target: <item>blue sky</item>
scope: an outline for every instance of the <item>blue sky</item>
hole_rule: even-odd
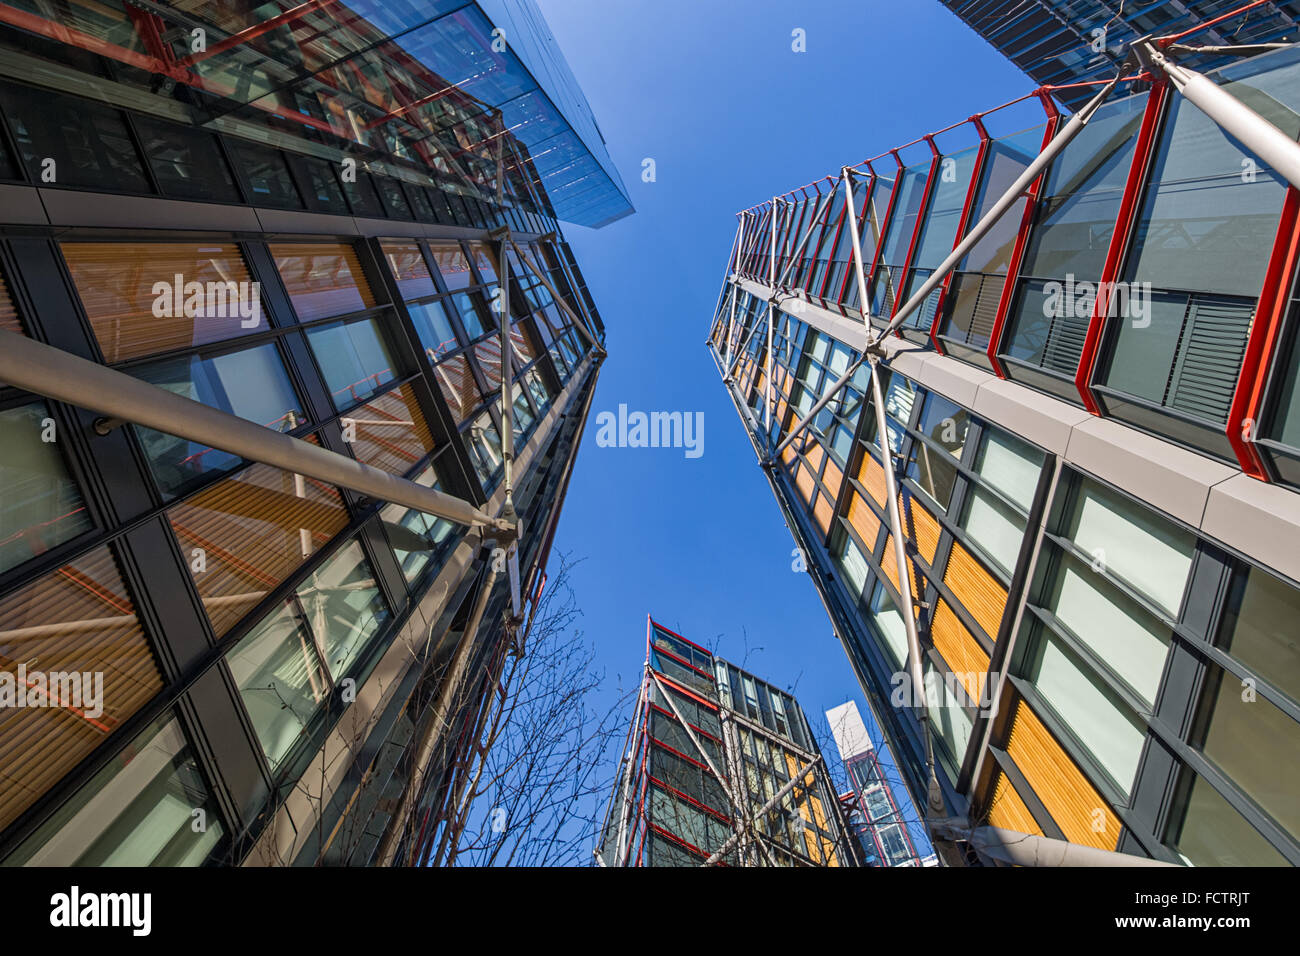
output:
[[[608,350],[555,545],[584,560],[573,579],[586,630],[614,681],[634,685],[642,662],[646,615],[795,693],[812,721],[852,696],[869,712],[809,576],[792,571],[793,542],[705,346],[739,210],[1030,91],[1034,84],[935,0],[726,0],[538,0],[585,94],[639,212],[601,230],[564,228],[607,327]],[[704,412],[704,454],[687,460],[682,449],[602,448],[595,444],[595,416],[625,403],[630,410]],[[792,30],[805,31],[807,52],[792,51]],[[656,182],[642,182],[643,159],[655,160]]]

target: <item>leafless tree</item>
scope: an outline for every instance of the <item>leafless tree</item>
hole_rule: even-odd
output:
[[[468,808],[463,825],[451,829],[429,859],[431,865],[520,866],[590,866],[592,841],[612,786],[631,693],[617,686],[611,695],[606,674],[596,667],[596,651],[579,626],[581,611],[570,580],[576,563],[568,554],[555,553],[558,570],[551,575],[520,656],[509,656],[501,673],[505,701],[486,724],[482,739],[485,749],[460,796],[460,806]]]

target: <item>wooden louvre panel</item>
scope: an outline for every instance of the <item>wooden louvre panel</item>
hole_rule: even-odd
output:
[[[899,583],[897,569],[897,562],[894,551],[893,537],[892,533],[887,536],[884,553],[881,562],[882,568],[886,576],[899,592],[901,594],[903,590]],[[909,572],[911,592],[914,599],[919,601],[918,579],[922,577],[914,563],[909,557],[907,564]]]
[[[931,639],[951,671],[958,676],[963,686],[972,700],[979,701],[990,660],[968,629],[963,625],[946,601],[939,599],[931,623]]]
[[[828,498],[826,494],[822,493],[818,497],[817,501],[814,507],[814,518],[824,534],[829,533],[831,521],[833,516],[833,499]]]
[[[521,322],[515,322],[511,329],[510,336],[515,355],[511,360],[522,364],[526,364],[536,359],[537,353],[532,343],[525,327]]]
[[[869,551],[874,547],[881,523],[879,518],[862,497],[855,491],[850,494],[848,514],[849,522],[857,532],[862,542]]]
[[[812,499],[816,492],[816,486],[812,474],[807,465],[803,464],[797,470],[795,474],[795,485],[801,497],[805,503],[811,504]]]
[[[864,453],[859,469],[858,478],[868,493],[877,503],[883,507],[885,503],[886,489],[885,475],[881,466],[870,453]]]
[[[822,479],[823,483],[833,499],[838,497],[843,481],[843,473],[833,460],[829,460],[823,470]]]
[[[435,264],[448,288],[453,291],[458,291],[469,287],[475,283],[468,262],[459,244],[431,244],[431,250]]]
[[[502,380],[502,364],[499,338],[488,338],[479,343],[474,350],[475,356],[486,381],[489,391],[499,394]]]
[[[959,543],[954,542],[944,577],[944,581],[989,637],[996,641],[1008,600],[1008,590],[964,548]]]
[[[302,321],[347,314],[374,307],[375,299],[362,272],[358,257],[352,246],[341,243],[306,243],[302,244],[271,244],[270,249],[297,316]]]
[[[4,277],[0,274],[0,330],[9,331],[21,334],[25,333],[5,282]]]
[[[403,300],[409,300],[437,294],[437,290],[420,247],[417,243],[386,242],[382,243],[383,252],[397,284],[398,291]]]
[[[780,455],[781,460],[787,464],[789,464],[796,459],[797,453],[792,442],[783,448]]]
[[[1108,850],[1116,849],[1122,825],[1113,811],[1024,700],[1019,700],[1005,749],[1068,841]]]
[[[0,671],[4,682],[0,722],[0,828],[5,827],[97,747],[117,728],[163,688],[161,675],[109,548],[102,546],[0,600]],[[53,672],[81,675],[81,701],[76,700],[76,684],[48,680]],[[102,713],[97,713],[97,684],[94,675],[102,675]],[[18,707],[18,693],[27,699]]]
[[[479,390],[468,361],[463,354],[441,361],[434,369],[434,375],[437,380],[451,412],[458,424],[466,419],[483,401],[483,397]]]
[[[814,473],[819,473],[826,453],[820,444],[813,442],[807,450],[805,454],[810,466]]]
[[[941,528],[936,518],[910,494],[900,492],[899,499],[900,516],[904,530],[916,546],[927,564],[933,565],[941,532]]]
[[[355,440],[350,443],[351,451],[358,461],[394,474],[404,475],[434,449],[434,440],[410,386],[398,386],[348,415],[355,428]]]
[[[1020,833],[1044,836],[1043,832],[1025,803],[1004,773],[999,772],[986,818],[989,825]]]
[[[258,308],[258,323],[247,327],[239,309],[241,295],[254,296],[249,272],[237,245],[213,243],[166,243],[70,242],[61,244],[62,252],[106,363],[113,364],[141,356],[164,353],[228,339],[267,329],[266,318],[260,314],[260,298],[253,298]],[[194,306],[198,304],[185,289],[192,283],[202,283],[202,305],[196,315]]]
[[[166,512],[216,633],[222,635],[316,551],[344,528],[348,520],[341,496],[334,487],[262,464],[255,464]]]

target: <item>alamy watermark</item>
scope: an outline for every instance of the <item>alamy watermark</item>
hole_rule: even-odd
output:
[[[1146,328],[1151,322],[1152,285],[1148,282],[1077,282],[1074,273],[1069,273],[1064,282],[1050,281],[1044,285],[1043,313],[1048,318],[1074,317],[1086,320],[1093,315],[1098,297],[1102,299],[1106,317],[1131,319],[1135,328]]]
[[[986,676],[984,672],[948,672],[941,674],[936,671],[927,672],[923,678],[923,687],[916,690],[909,672],[900,671],[893,674],[890,681],[892,689],[890,700],[891,705],[897,708],[920,708],[935,709],[947,706],[950,699],[961,700],[964,694],[977,704],[981,716],[992,716],[993,701],[990,694],[990,688],[996,685],[999,674],[991,673]],[[980,688],[980,698],[976,701],[967,689],[973,686]]]
[[[95,720],[103,715],[103,672],[76,672],[28,670],[26,663],[19,663],[15,672],[7,671],[0,672],[0,709],[15,708],[69,708],[81,712],[88,720]]]
[[[687,459],[700,459],[704,450],[704,412],[655,411],[651,412],[635,411],[629,413],[627,404],[619,404],[617,413],[602,410],[596,417],[597,430],[596,445],[603,448],[683,448]]]
[[[163,280],[154,283],[151,290],[154,297],[152,313],[155,318],[239,318],[241,328],[250,329],[261,324],[260,282],[254,281],[237,281],[231,280],[202,282],[195,280],[186,282],[184,276],[178,272],[171,281]]]

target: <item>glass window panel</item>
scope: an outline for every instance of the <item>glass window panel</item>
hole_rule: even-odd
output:
[[[1170,629],[1128,599],[1088,565],[1069,555],[1062,554],[1053,585],[1043,604],[1102,661],[1116,671],[1150,706],[1154,703],[1170,641]]]
[[[1207,682],[1204,725],[1200,733],[1200,749],[1244,792],[1290,834],[1300,836],[1300,731],[1294,720],[1244,681],[1210,664],[1210,678]]]
[[[266,465],[256,464],[231,477],[218,482],[168,510],[167,515],[216,634],[219,638],[314,553],[344,528],[349,518],[336,489]]]
[[[443,280],[449,290],[456,291],[467,289],[475,283],[467,258],[458,244],[431,244],[432,255]]]
[[[902,265],[909,248],[924,197],[925,188],[932,161],[927,159],[904,169],[901,174],[899,187],[901,191],[891,217],[881,256],[881,263],[885,265]]]
[[[381,515],[391,545],[408,583],[413,585],[430,570],[430,563],[444,542],[448,541],[457,529],[456,524],[414,509],[408,509],[398,505],[389,505],[382,510]],[[410,480],[426,487],[443,490],[434,469],[432,465]]]
[[[300,156],[298,160],[305,175],[305,181],[301,184],[306,192],[309,205],[316,209],[338,214],[347,214],[349,209],[333,165],[323,160],[312,157]]]
[[[88,100],[39,89],[0,84],[0,102],[23,163],[32,182],[41,183],[45,159],[53,159],[57,185],[138,193],[151,191],[139,156],[121,112]]]
[[[384,242],[382,246],[386,260],[397,283],[399,293],[403,300],[407,300],[434,295],[437,291],[420,246],[415,243]]]
[[[985,555],[1008,577],[1013,573],[1025,532],[1025,519],[996,497],[978,486],[971,486],[968,490],[961,526]]]
[[[893,664],[897,667],[902,667],[908,659],[908,642],[904,620],[883,583],[878,581],[872,596],[871,607],[874,623],[884,639],[888,657],[892,657]]]
[[[1202,778],[1195,777],[1177,823],[1177,833],[1169,843],[1188,863],[1198,866],[1289,866],[1288,861],[1210,784]]]
[[[342,410],[368,398],[394,379],[392,358],[375,322],[369,318],[348,322],[337,322],[311,328],[307,331],[308,339],[337,408]]]
[[[145,154],[164,195],[177,198],[209,201],[240,202],[240,195],[215,137],[210,133],[157,120],[137,113],[133,118]]]
[[[1040,151],[1045,127],[1040,125],[1016,134],[992,141],[986,158],[985,169],[972,215],[971,223],[980,222]],[[978,272],[1003,275],[1007,273],[1022,219],[1025,200],[1021,198],[1001,217],[988,233],[975,244],[958,267],[963,271]]]
[[[355,175],[355,180],[349,178],[342,181],[342,186],[353,213],[359,216],[380,218],[384,216],[384,211],[377,192],[369,174],[358,170]]]
[[[1047,175],[1021,270],[1021,275],[1061,280],[1072,274],[1079,282],[1099,280],[1131,162],[1136,135],[1146,103],[1146,96],[1137,95],[1103,105],[1073,141],[1058,155]]]
[[[1044,459],[1044,453],[1011,434],[986,425],[980,448],[973,466],[980,477],[1028,513],[1035,495]]]
[[[162,679],[131,599],[109,548],[100,547],[0,599],[0,781],[0,829],[8,826],[52,786],[73,769],[163,688]]]
[[[1236,572],[1219,632],[1218,644],[1235,658],[1295,700],[1300,700],[1300,644],[1296,639],[1296,627],[1300,617],[1300,590],[1258,568],[1242,569]]]
[[[1179,529],[1149,510],[1094,482],[1085,480],[1080,483],[1074,513],[1066,532],[1084,552],[1100,557],[1108,571],[1134,586],[1172,617],[1178,614],[1195,547],[1195,536]]]
[[[970,186],[979,147],[972,147],[941,158],[936,177],[932,199],[924,220],[912,268],[934,269],[951,253]]]
[[[261,308],[260,291],[253,283],[238,247],[233,244],[77,242],[60,246],[105,361],[111,364],[142,356],[173,351],[224,340],[268,328]]]
[[[465,431],[469,453],[479,480],[485,486],[490,484],[502,464],[501,441],[499,432],[489,413],[485,410]]]
[[[454,303],[470,341],[476,340],[487,333],[487,327],[476,304],[474,296],[462,293],[453,296],[451,300]]]
[[[375,306],[375,300],[363,275],[355,250],[346,244],[271,244],[270,249],[299,319],[303,321],[360,311]]]
[[[7,571],[40,554],[89,530],[92,524],[79,489],[69,473],[61,453],[57,429],[50,431],[45,422],[54,423],[43,401],[0,411],[0,438],[5,452],[0,457],[0,484],[5,490],[0,500],[0,572]],[[53,436],[56,440],[45,442],[42,436]]]
[[[1261,290],[1286,187],[1286,181],[1259,159],[1249,159],[1241,144],[1184,97],[1172,98],[1156,155],[1132,253],[1128,278],[1151,283],[1155,288],[1200,291],[1256,298]],[[1292,49],[1248,65],[1242,63],[1221,71],[1224,89],[1247,102],[1294,138],[1300,131],[1300,118],[1290,104],[1300,103],[1300,58]]]
[[[243,170],[252,204],[276,208],[303,209],[303,203],[294,183],[284,156],[279,150],[233,139],[229,143],[232,154]]]
[[[929,393],[926,397],[917,424],[917,430],[939,444],[956,459],[961,459],[969,424],[969,413],[963,408],[935,393]]]
[[[303,625],[294,603],[281,605],[257,625],[228,656],[227,660],[254,729],[273,770],[278,769],[307,730],[313,718],[327,701],[331,690],[330,679],[323,666],[311,632]]]
[[[373,572],[359,542],[353,541],[346,545],[312,574],[296,591],[307,624],[319,642],[327,666],[336,682],[345,678],[390,617],[389,609],[377,586]]]
[[[1065,725],[1071,729],[1126,795],[1133,782],[1145,738],[1145,729],[1109,689],[1087,669],[1079,666],[1074,657],[1041,627],[1023,672]]]
[[[82,787],[23,846],[5,861],[5,865],[94,867],[137,866],[179,867],[203,865],[222,844],[225,833],[218,806],[202,775],[196,755],[186,739],[178,720],[168,714],[156,721]],[[196,811],[202,811],[205,827],[195,832]]]
[[[408,312],[421,342],[431,362],[436,362],[443,355],[457,347],[458,342],[446,310],[454,304],[448,299],[443,300],[407,306]]]
[[[866,579],[869,571],[869,567],[861,552],[850,536],[844,533],[842,548],[837,563],[845,577],[852,595],[856,598],[860,598],[865,587]]]
[[[131,369],[132,375],[175,394],[230,413],[279,432],[288,432],[307,421],[275,345],[268,343],[241,351],[206,357],[192,356]],[[242,461],[236,455],[140,426],[138,431],[152,470],[165,497],[175,496],[213,472],[228,470]]]

